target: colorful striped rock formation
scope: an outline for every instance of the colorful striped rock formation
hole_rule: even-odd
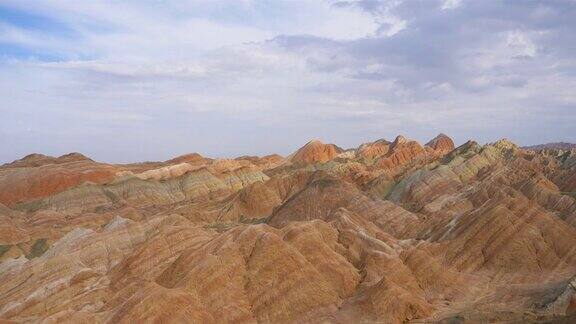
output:
[[[448,136],[441,134],[424,145],[400,135],[392,141],[382,139],[347,149],[313,140],[285,159],[279,155],[238,157],[234,159],[209,159],[193,153],[166,161],[118,165],[99,163],[77,153],[56,157],[34,154],[0,167],[0,323],[165,323],[483,323],[576,322],[576,155],[571,148],[543,146],[525,150],[506,140],[484,145],[471,141],[456,147]]]

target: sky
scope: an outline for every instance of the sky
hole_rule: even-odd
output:
[[[505,137],[521,145],[561,141],[576,142],[576,0],[375,0],[353,1],[321,0],[89,0],[0,0],[0,164],[34,152],[58,156],[70,152],[80,152],[99,161],[114,162],[156,161],[195,151],[209,157],[231,157],[243,155],[288,154],[314,138],[346,148],[382,138],[393,140],[399,133],[424,143],[442,131],[460,144],[471,138],[483,144]]]

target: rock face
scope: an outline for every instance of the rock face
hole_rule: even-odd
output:
[[[442,154],[442,155],[451,152],[455,147],[454,143],[451,138],[446,135],[441,133],[433,139],[427,143],[426,144],[425,146],[433,149],[433,151]]]
[[[136,322],[267,323],[397,323],[574,322],[576,309],[576,154],[565,149],[524,150],[506,139],[482,146],[472,140],[456,148],[450,138],[442,134],[424,145],[399,135],[394,141],[379,140],[345,151],[334,145],[311,141],[287,159],[274,155],[262,157],[244,156],[233,159],[209,159],[193,153],[166,161],[119,165],[101,164],[76,153],[55,158],[36,154],[0,167],[0,322],[132,323]]]
[[[388,153],[389,152],[391,143],[386,140],[382,139],[374,142],[362,144],[357,150],[357,156],[360,158],[369,159],[373,159],[379,157]]]

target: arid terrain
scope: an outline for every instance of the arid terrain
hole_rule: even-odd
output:
[[[424,145],[403,136],[388,140],[380,139],[349,150],[314,139],[289,156],[244,156],[232,159],[212,159],[193,153],[166,161],[119,165],[97,162],[77,152],[58,157],[33,154],[0,167],[0,323],[40,322],[45,323],[386,323],[489,323],[576,323],[576,148],[548,145],[524,149],[505,139],[484,146],[470,140],[457,148],[448,136],[441,134]]]

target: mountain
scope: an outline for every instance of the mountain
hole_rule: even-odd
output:
[[[116,165],[101,163],[77,153],[56,157],[34,154],[0,167],[0,322],[138,323],[143,322],[262,323],[352,323],[438,323],[527,323],[572,322],[576,313],[576,152],[556,149],[537,150],[522,148],[505,139],[484,146],[470,140],[457,148],[449,137],[441,133],[424,145],[399,134],[394,140],[380,139],[347,149],[313,140],[286,158],[276,155],[214,159],[191,153],[165,161]]]
[[[431,148],[436,152],[439,152],[440,154],[444,154],[449,152],[453,150],[455,147],[454,143],[451,138],[446,135],[442,133],[441,133],[424,145]]]
[[[576,149],[576,144],[572,143],[562,142],[556,142],[552,143],[549,143],[523,147],[524,149],[533,150],[567,150]]]
[[[324,163],[334,158],[339,153],[343,151],[334,144],[325,144],[318,140],[312,140],[292,154],[289,159],[292,163],[299,164]]]

